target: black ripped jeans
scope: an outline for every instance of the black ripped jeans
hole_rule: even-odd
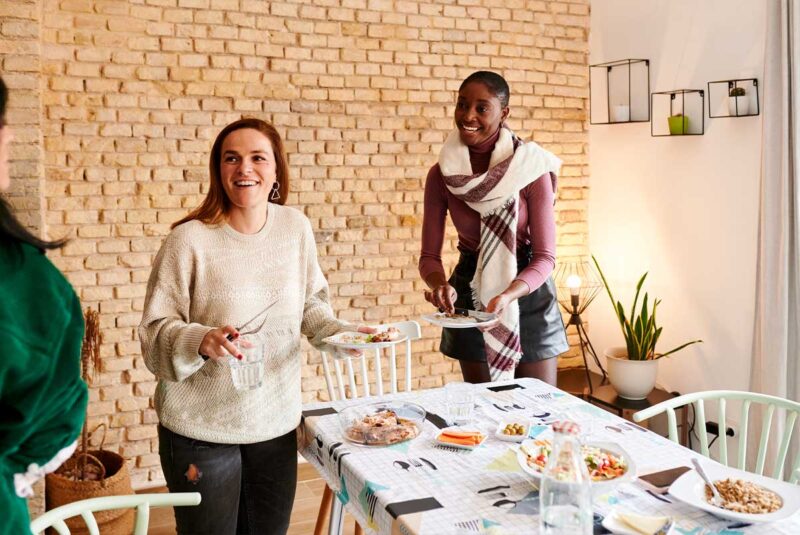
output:
[[[185,437],[158,425],[160,460],[170,492],[199,492],[203,498],[199,506],[174,508],[178,535],[232,535],[236,534],[259,535],[285,535],[288,529],[297,481],[296,435],[294,430],[282,436],[265,442],[237,445],[211,443]]]

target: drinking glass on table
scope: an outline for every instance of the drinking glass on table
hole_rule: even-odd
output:
[[[234,387],[238,390],[249,390],[257,388],[262,385],[264,373],[264,367],[265,347],[257,338],[248,336],[242,336],[233,342],[242,356],[241,361],[230,357],[228,360],[231,371],[231,375]]]
[[[454,382],[445,384],[445,389],[447,412],[447,420],[449,424],[461,425],[469,423],[472,419],[473,415],[475,396],[475,389],[473,384],[461,382]]]

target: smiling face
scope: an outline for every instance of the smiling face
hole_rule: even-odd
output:
[[[469,146],[475,146],[480,144],[496,133],[502,123],[507,117],[509,113],[509,107],[503,107],[499,98],[483,83],[477,81],[469,83],[460,89],[454,115],[455,123],[459,131],[462,142]]]
[[[220,179],[233,211],[265,210],[273,185],[276,181],[276,163],[272,145],[267,137],[259,131],[248,128],[232,131],[223,141],[221,149]]]

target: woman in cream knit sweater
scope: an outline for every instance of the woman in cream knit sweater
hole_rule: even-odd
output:
[[[345,324],[335,319],[329,303],[327,283],[318,264],[311,224],[299,211],[283,206],[288,188],[288,165],[282,142],[274,127],[258,119],[242,119],[225,127],[214,142],[210,159],[210,190],[203,204],[176,224],[157,255],[150,278],[139,333],[146,365],[159,379],[154,401],[159,418],[159,453],[170,492],[198,491],[203,495],[199,508],[175,508],[178,533],[225,535],[235,533],[286,533],[296,486],[296,430],[301,416],[301,334],[319,348],[322,338],[345,329]],[[264,379],[261,387],[245,391],[235,390],[226,358],[239,355],[233,341],[240,335],[236,329],[271,304],[257,335],[266,348]]]

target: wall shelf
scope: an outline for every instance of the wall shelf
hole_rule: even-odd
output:
[[[758,80],[754,78],[724,80],[708,82],[709,103],[708,108],[708,118],[732,118],[758,116],[760,112],[760,104],[758,90]],[[744,91],[745,95],[731,96],[734,92],[738,93]]]
[[[651,94],[651,108],[652,112],[651,125],[651,137],[700,135],[704,135],[705,103],[705,91],[701,89],[677,89],[669,91],[655,92]]]
[[[590,124],[595,125],[646,122],[650,121],[650,76],[648,59],[623,59],[589,66],[590,112]]]

